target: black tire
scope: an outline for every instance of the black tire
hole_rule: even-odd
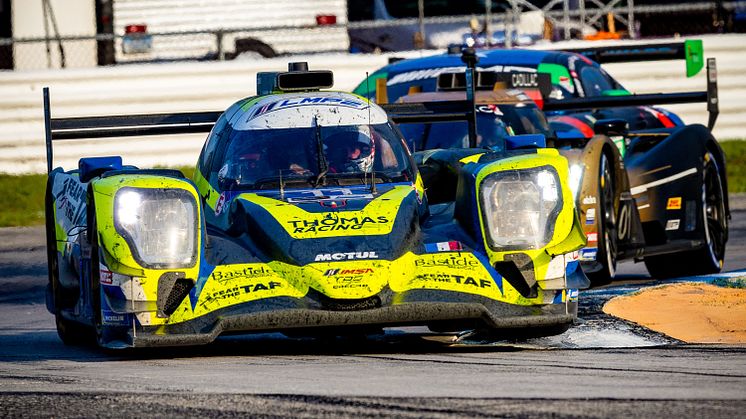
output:
[[[76,304],[79,296],[79,290],[71,290],[63,288],[59,280],[59,263],[56,245],[56,235],[53,206],[53,200],[51,188],[53,176],[48,180],[45,198],[45,220],[49,286],[53,295],[55,323],[58,335],[65,345],[85,345],[91,343],[91,331],[89,327],[74,321],[65,318],[62,313],[62,309],[71,308]]]
[[[88,240],[91,246],[90,269],[90,285],[88,288],[90,291],[90,306],[92,311],[93,335],[98,346],[103,346],[104,330],[102,324],[101,295],[100,292],[100,272],[99,259],[100,255],[98,243],[97,221],[95,214],[95,206],[92,197],[89,195],[88,204]]]
[[[605,153],[602,153],[599,165],[599,177],[598,184],[599,190],[598,199],[599,201],[597,218],[598,224],[597,236],[598,242],[596,261],[602,267],[598,271],[586,273],[591,282],[592,286],[598,286],[608,284],[612,281],[616,273],[617,257],[617,241],[616,218],[614,203],[616,185],[608,157]]]
[[[227,59],[233,59],[242,53],[251,52],[255,52],[265,58],[273,58],[277,56],[277,53],[267,44],[256,39],[249,38],[247,39],[237,39],[235,42],[235,53],[231,54]]]
[[[727,239],[728,220],[725,210],[723,185],[718,165],[711,152],[707,152],[704,157],[703,174],[701,187],[702,193],[703,234],[706,245],[701,249],[664,255],[646,257],[644,261],[650,275],[655,278],[662,279],[684,276],[700,275],[721,272]]]

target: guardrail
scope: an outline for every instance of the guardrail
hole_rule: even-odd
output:
[[[255,74],[260,71],[279,71],[287,68],[287,57],[273,59],[152,65],[115,66],[95,68],[4,73],[0,81],[0,172],[33,172],[42,173],[46,170],[41,89],[50,85],[53,117],[64,117],[222,110],[237,100],[255,93]],[[122,142],[94,142],[83,140],[65,141],[55,152],[55,161],[65,167],[74,167],[79,157],[86,155],[122,155],[127,163],[148,167],[159,165],[193,165],[204,142],[204,135],[178,135],[145,139],[134,137]],[[713,132],[717,139],[743,138],[746,114],[742,99],[746,94],[746,35],[702,37],[706,56],[718,59],[721,114]],[[604,65],[608,71],[629,89],[637,93],[668,92],[699,89],[705,82],[704,72],[692,78],[684,78],[685,63],[644,62],[631,64],[624,63]],[[388,55],[334,54],[293,57],[293,60],[307,60],[312,69],[332,69],[335,73],[335,89],[350,91],[371,72],[387,63]],[[681,116],[686,122],[707,124],[706,106],[695,104],[665,106]],[[396,55],[415,56],[435,54],[437,50]]]

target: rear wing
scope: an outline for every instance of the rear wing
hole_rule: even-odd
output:
[[[712,130],[719,114],[719,107],[716,62],[715,58],[708,58],[707,63],[707,91],[671,93],[643,94],[636,94],[625,96],[606,96],[560,100],[544,100],[543,111],[552,111],[575,110],[633,106],[646,106],[670,104],[680,104],[706,102],[709,116],[708,121],[708,128]]]
[[[210,131],[222,112],[194,112],[167,114],[127,115],[88,117],[52,118],[51,113],[49,87],[43,87],[43,94],[46,152],[47,156],[47,168],[50,173],[53,168],[53,142],[60,140],[91,139],[119,137],[161,135],[168,134],[205,133]]]
[[[682,42],[612,46],[587,48],[565,49],[563,51],[580,54],[601,64],[612,63],[669,60],[686,60],[686,77],[691,77],[699,73],[704,65],[703,40],[687,40]]]

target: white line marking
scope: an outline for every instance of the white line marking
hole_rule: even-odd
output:
[[[637,209],[639,210],[647,208],[651,207],[650,206],[650,204],[643,204],[645,205],[638,206]]]
[[[663,184],[671,182],[697,172],[697,168],[691,168],[689,169],[674,175],[664,178],[645,184],[633,187],[629,190],[632,195],[638,195],[646,191],[650,188]]]

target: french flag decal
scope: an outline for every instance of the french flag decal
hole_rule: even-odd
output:
[[[426,252],[431,253],[437,252],[458,251],[464,250],[461,243],[457,241],[447,241],[449,242],[427,243],[425,244],[425,248]]]

